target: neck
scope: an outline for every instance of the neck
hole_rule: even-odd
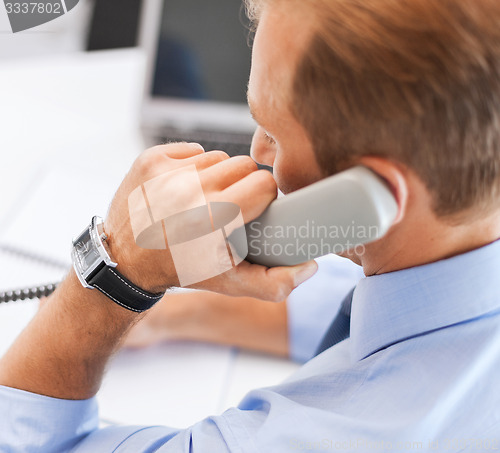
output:
[[[475,221],[453,225],[434,216],[416,216],[412,219],[410,215],[401,224],[395,225],[388,235],[380,240],[366,246],[365,255],[358,257],[366,275],[380,274],[422,265],[464,253],[488,244],[500,238],[500,211]]]

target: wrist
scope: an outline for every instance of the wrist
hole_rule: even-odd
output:
[[[64,280],[53,293],[44,305],[49,305],[50,298],[53,298],[73,316],[81,319],[82,315],[79,313],[86,312],[85,318],[92,318],[92,322],[98,328],[104,329],[104,325],[112,318],[116,328],[126,328],[140,317],[142,317],[142,313],[127,310],[114,303],[102,293],[96,289],[89,289],[82,286],[73,268]]]
[[[73,241],[72,255],[73,267],[83,287],[91,289],[97,289],[118,305],[128,310],[142,312],[149,309],[163,297],[164,291],[154,292],[148,291],[138,285],[121,273],[110,249],[103,222],[100,217],[94,215],[89,226],[82,231]],[[122,263],[122,267],[129,276],[134,276],[127,268],[126,263]],[[123,250],[115,245],[114,250]],[[156,286],[151,284],[147,288]],[[145,259],[138,262],[147,262]]]
[[[175,269],[172,264],[171,269],[167,264],[171,259],[170,254],[166,251],[145,249],[140,247],[135,243],[129,223],[117,225],[107,219],[106,220],[103,227],[107,237],[106,242],[113,258],[118,265],[115,269],[133,283],[145,291],[152,293],[163,293],[170,287],[176,285]],[[171,275],[175,277],[168,277]]]

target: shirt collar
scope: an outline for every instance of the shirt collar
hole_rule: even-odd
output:
[[[387,346],[417,335],[477,317],[494,310],[500,308],[500,287],[498,279],[500,268],[500,240],[483,247],[451,258],[412,268],[364,278],[358,283],[353,297],[350,334],[353,360],[360,360]]]

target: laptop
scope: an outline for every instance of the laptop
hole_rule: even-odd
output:
[[[246,90],[250,71],[251,55],[248,26],[241,0],[145,0],[141,14],[140,41],[148,56],[141,124],[147,146],[176,141],[196,142],[202,144],[206,150],[221,149],[232,155],[249,154],[251,141],[256,125],[251,117],[246,101]]]

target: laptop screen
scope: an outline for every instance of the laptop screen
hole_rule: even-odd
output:
[[[248,23],[240,0],[164,0],[161,27],[158,43],[152,88],[152,96],[167,97],[203,101],[239,103],[246,103],[246,89],[250,70],[251,50],[248,44]]]

